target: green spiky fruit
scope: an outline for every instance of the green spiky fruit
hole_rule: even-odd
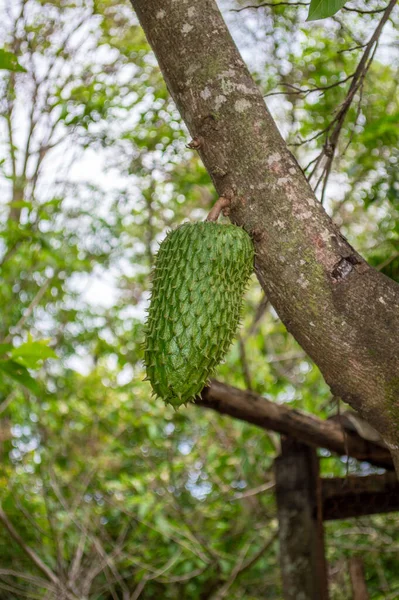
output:
[[[238,327],[244,292],[253,268],[254,250],[251,238],[242,228],[234,225],[223,225],[212,221],[193,224],[184,224],[168,234],[160,246],[153,275],[152,295],[146,327],[145,361],[148,378],[156,395],[161,397],[168,403],[177,406],[195,398],[202,389],[210,375],[226,354]]]

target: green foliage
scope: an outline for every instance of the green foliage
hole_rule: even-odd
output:
[[[36,381],[31,376],[27,368],[15,361],[10,359],[0,359],[0,372],[1,372],[11,379],[22,385],[33,393],[38,395],[40,392],[40,388]]]
[[[322,19],[330,17],[337,13],[345,4],[347,0],[311,0],[308,14],[307,21],[313,21]]]
[[[29,369],[35,370],[42,366],[44,360],[57,357],[54,351],[48,347],[49,340],[34,341],[29,333],[27,342],[23,343],[19,346],[15,347],[8,343],[0,344],[0,371],[10,378],[21,384],[30,391],[37,395],[41,392],[40,387],[34,378],[29,374]]]
[[[14,54],[0,47],[0,70],[5,70],[13,72],[24,72],[27,70],[18,63],[18,57]]]
[[[147,374],[153,389],[165,402],[178,406],[196,397],[226,354],[236,333],[242,309],[242,301],[246,286],[253,269],[254,251],[251,239],[244,230],[234,225],[226,225],[210,222],[183,225],[168,234],[159,248],[153,275],[152,297],[147,321],[145,359]]]
[[[49,340],[34,341],[30,335],[28,337],[28,341],[11,350],[10,354],[13,360],[18,363],[27,368],[36,369],[42,364],[43,360],[50,358],[55,358],[57,357],[54,351],[48,347]]]

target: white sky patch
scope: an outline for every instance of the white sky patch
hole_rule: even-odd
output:
[[[97,305],[106,308],[111,308],[116,303],[118,294],[117,295],[116,283],[115,279],[108,273],[103,277],[93,276],[90,280],[90,282],[82,296],[82,300],[93,306]]]
[[[70,369],[79,373],[84,376],[88,376],[93,368],[93,359],[89,356],[84,357],[75,355],[77,356],[72,356],[67,358],[64,362],[65,366]]]
[[[117,383],[121,386],[126,385],[132,381],[134,376],[134,371],[131,365],[130,364],[126,364],[123,368],[117,375]]]

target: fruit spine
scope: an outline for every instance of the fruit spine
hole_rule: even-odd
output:
[[[238,327],[245,289],[253,269],[254,250],[251,238],[242,228],[231,224],[227,225],[207,221],[194,224],[185,224],[170,232],[160,245],[153,274],[152,295],[146,326],[145,359],[147,375],[155,394],[163,398],[165,402],[177,406],[195,398],[200,392],[210,375],[226,354]]]

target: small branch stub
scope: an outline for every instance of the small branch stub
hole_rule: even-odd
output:
[[[186,146],[188,148],[198,150],[202,145],[202,139],[198,137],[194,137]]]
[[[222,211],[224,216],[228,216],[230,211],[230,207],[231,199],[221,196],[216,202],[207,216],[206,221],[217,221],[219,217]]]

